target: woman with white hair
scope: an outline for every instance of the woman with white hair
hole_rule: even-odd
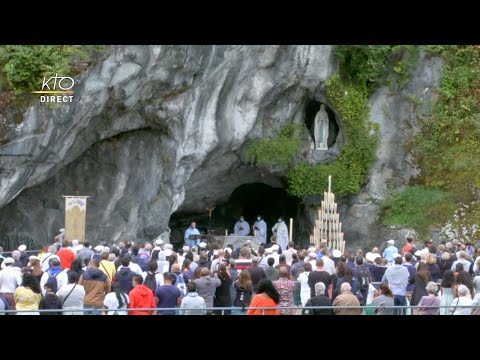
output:
[[[428,295],[422,297],[418,305],[419,306],[428,306],[425,308],[418,308],[418,315],[439,315],[439,310],[438,306],[439,306],[441,301],[440,297],[436,296],[437,290],[438,292],[438,287],[436,283],[431,281],[427,284],[426,289]],[[431,308],[434,306],[436,308]]]
[[[451,257],[449,252],[448,251],[444,251],[446,252],[443,252],[440,258],[440,260],[438,264],[440,269],[440,278],[443,279],[444,275],[444,273],[448,270],[449,272],[453,263],[453,259]]]
[[[454,300],[451,305],[450,310],[451,315],[471,315],[472,311],[472,308],[464,307],[459,306],[472,306],[473,301],[472,300],[468,287],[462,284],[458,288],[457,292],[459,297]]]

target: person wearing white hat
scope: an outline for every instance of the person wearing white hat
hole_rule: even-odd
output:
[[[26,245],[21,245],[18,247],[18,251],[20,251],[20,253],[19,262],[21,263],[21,267],[26,267],[28,263],[28,254],[25,252],[27,248]]]
[[[1,267],[0,276],[0,296],[6,299],[9,305],[9,308],[15,310],[15,305],[14,294],[16,289],[22,284],[22,278],[21,271],[17,268],[12,267],[15,261],[12,257],[8,257],[3,260]]]
[[[394,255],[399,252],[397,248],[394,245],[395,241],[391,239],[387,241],[388,247],[384,250],[383,255],[384,258],[386,258],[388,262],[387,265],[390,266],[393,264],[394,260]]]

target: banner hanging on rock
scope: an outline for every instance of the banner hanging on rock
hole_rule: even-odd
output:
[[[88,196],[62,196],[66,198],[65,199],[65,239],[71,241],[75,239],[79,240],[79,243],[83,243],[85,239],[86,206]]]

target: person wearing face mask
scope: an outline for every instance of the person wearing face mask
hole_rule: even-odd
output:
[[[267,227],[266,223],[259,214],[256,219],[258,220],[254,223],[254,231],[260,242],[261,243],[266,243],[267,231]]]
[[[288,238],[288,229],[282,217],[279,217],[277,224],[274,225],[272,229],[273,232],[276,237],[277,244],[281,247],[282,251],[286,250],[289,239]]]
[[[234,229],[234,234],[240,236],[248,236],[250,232],[250,227],[248,223],[249,222],[244,221],[244,217],[242,216],[240,216],[240,220],[235,224]]]

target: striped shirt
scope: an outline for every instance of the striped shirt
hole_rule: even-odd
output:
[[[238,272],[240,272],[244,269],[247,269],[252,267],[252,260],[250,259],[238,259],[237,261],[236,259],[235,268],[236,268]]]

